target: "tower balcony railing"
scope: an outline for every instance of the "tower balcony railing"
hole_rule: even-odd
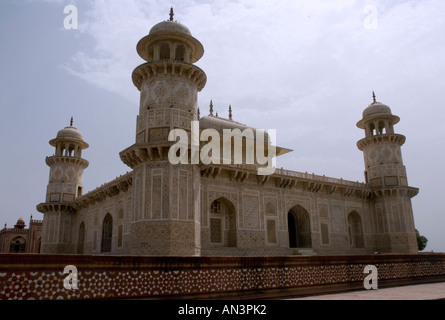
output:
[[[0,232],[5,233],[21,233],[25,234],[29,232],[29,229],[21,228],[3,228]]]
[[[200,68],[194,64],[185,62],[178,60],[160,60],[152,62],[146,62],[140,65],[135,68],[132,74],[132,80],[135,86],[141,91],[141,85],[144,80],[158,74],[175,74],[181,76],[185,76],[190,79],[196,82],[198,91],[202,90],[206,83],[207,79],[205,72]]]

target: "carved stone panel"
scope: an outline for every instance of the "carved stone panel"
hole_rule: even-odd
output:
[[[260,227],[259,210],[259,201],[258,196],[247,195],[243,195],[243,226],[244,228],[253,229],[259,229]]]

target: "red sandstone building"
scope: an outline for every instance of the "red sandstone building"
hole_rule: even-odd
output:
[[[7,228],[7,224],[0,232],[0,253],[40,253],[41,239],[42,228],[43,220],[33,220],[31,215],[29,224],[29,228],[26,228],[25,222],[21,217],[16,223],[13,228]]]

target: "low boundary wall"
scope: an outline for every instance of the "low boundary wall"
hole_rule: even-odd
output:
[[[445,281],[445,253],[421,253],[417,254],[385,254],[365,255],[266,257],[171,257],[68,255],[26,254],[0,254],[0,300],[11,299],[121,299],[125,298],[142,299],[241,299],[280,298],[361,289],[366,275],[364,269],[366,265],[374,265],[378,269],[378,287],[429,282]],[[69,275],[63,272],[66,265],[74,265],[77,269],[77,279],[78,289],[65,289],[63,280]]]

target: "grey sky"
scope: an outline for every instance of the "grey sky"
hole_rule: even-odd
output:
[[[74,117],[74,123],[90,146],[82,155],[91,163],[84,173],[84,189],[89,191],[130,170],[119,159],[119,152],[134,143],[139,92],[132,84],[131,71],[144,61],[136,54],[136,44],[156,23],[167,19],[170,6],[175,8],[175,19],[187,26],[204,47],[205,53],[197,65],[206,72],[209,81],[197,99],[202,115],[207,115],[210,98],[218,114],[227,118],[228,104],[232,105],[234,120],[262,129],[277,129],[278,144],[294,151],[277,159],[277,167],[363,182],[363,156],[355,144],[365,134],[355,126],[363,111],[372,101],[371,92],[375,89],[377,100],[388,105],[401,120],[394,129],[408,138],[402,150],[410,185],[420,188],[420,194],[412,200],[416,228],[430,240],[426,250],[445,251],[445,211],[441,205],[441,190],[445,176],[442,170],[445,141],[443,98],[445,91],[445,0],[392,1],[312,0],[167,1],[135,0],[118,1],[2,0],[0,4],[0,84],[1,190],[0,222],[12,226],[20,216],[28,223],[31,213],[36,220],[44,217],[34,209],[37,203],[44,201],[49,173],[44,157],[54,154],[48,142]],[[78,10],[79,30],[67,30],[63,28],[64,6],[74,3]],[[377,29],[364,28],[371,12],[364,10],[368,5],[377,9]]]

